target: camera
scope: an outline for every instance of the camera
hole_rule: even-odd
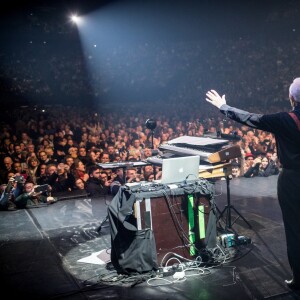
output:
[[[48,185],[46,184],[42,185],[40,185],[35,187],[34,190],[36,193],[40,193],[47,192],[48,190]]]
[[[26,182],[25,181],[24,177],[22,176],[15,176],[14,178],[15,182],[22,183]]]

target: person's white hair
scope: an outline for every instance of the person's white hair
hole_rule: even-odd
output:
[[[295,78],[290,86],[289,91],[290,94],[296,102],[300,102],[300,77],[296,78]]]

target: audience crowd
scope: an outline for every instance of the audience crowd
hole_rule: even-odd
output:
[[[232,160],[233,169],[232,173],[233,177],[243,176],[248,177],[277,175],[280,167],[276,153],[276,145],[272,134],[240,125],[216,115],[211,115],[207,118],[208,111],[204,108],[193,113],[191,109],[187,109],[186,113],[182,113],[175,107],[170,106],[167,111],[160,110],[155,116],[156,129],[148,129],[145,123],[152,116],[153,108],[145,106],[125,109],[118,112],[104,110],[96,113],[87,108],[67,107],[54,106],[48,107],[46,111],[35,108],[24,108],[20,119],[20,109],[12,110],[10,114],[10,121],[1,123],[1,162],[0,179],[2,191],[2,195],[0,203],[4,204],[4,208],[12,207],[21,208],[42,203],[53,203],[57,198],[75,196],[79,194],[94,197],[111,194],[115,195],[120,187],[126,182],[150,181],[161,178],[161,167],[148,164],[137,166],[131,164],[125,168],[105,168],[106,163],[147,161],[148,157],[162,154],[158,148],[162,144],[180,136],[191,136],[202,137],[221,134],[228,137],[229,144],[239,144],[242,156]],[[42,191],[38,191],[39,187],[49,187]]]
[[[114,195],[125,182],[160,179],[162,168],[149,164],[138,167],[116,168],[103,168],[98,165],[112,162],[127,162],[146,161],[160,145],[180,136],[227,135],[230,143],[240,145],[242,156],[232,160],[232,177],[272,176],[279,173],[280,167],[276,153],[276,143],[272,134],[237,124],[215,112],[204,100],[206,91],[215,87],[225,92],[229,103],[250,111],[271,113],[289,108],[288,97],[288,87],[293,77],[299,76],[300,70],[298,62],[300,39],[296,37],[292,38],[271,39],[267,41],[252,37],[208,39],[188,42],[142,43],[134,46],[118,45],[108,51],[104,46],[99,46],[104,55],[99,67],[95,56],[86,50],[83,54],[76,48],[47,43],[37,46],[32,41],[14,51],[1,50],[0,76],[6,80],[0,80],[0,90],[3,100],[7,94],[16,97],[32,98],[32,103],[20,107],[8,106],[1,110],[0,137],[0,181],[2,195],[0,201],[1,209],[18,208],[45,203],[54,203],[56,198],[85,194],[94,197],[110,194]],[[157,126],[153,131],[145,127],[145,121],[150,118],[155,119]],[[79,105],[60,105],[52,99],[71,101]],[[96,66],[87,73],[85,68],[87,63]],[[54,30],[44,24],[43,29],[50,33]],[[122,101],[134,95],[133,101]],[[36,20],[32,19],[32,27],[36,26]],[[88,102],[92,97],[93,106]],[[22,36],[20,43],[25,42]]]

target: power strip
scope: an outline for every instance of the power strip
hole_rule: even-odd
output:
[[[159,268],[157,271],[157,276],[160,277],[166,277],[174,275],[176,272],[177,268],[173,266],[174,267],[167,267]]]

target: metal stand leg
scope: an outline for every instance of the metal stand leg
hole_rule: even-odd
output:
[[[252,228],[251,224],[247,221],[237,209],[231,204],[230,199],[230,179],[232,179],[228,176],[226,176],[227,195],[227,204],[223,210],[220,214],[218,220],[220,220],[223,216],[225,212],[226,214],[226,229],[232,229],[232,225],[236,222],[238,218],[242,218],[244,221],[249,227],[250,228]],[[236,219],[232,222],[231,215],[231,209],[234,210],[237,215]]]
[[[108,213],[105,218],[101,223],[97,229],[95,230],[99,233],[100,232],[104,223],[108,221],[109,218]]]

